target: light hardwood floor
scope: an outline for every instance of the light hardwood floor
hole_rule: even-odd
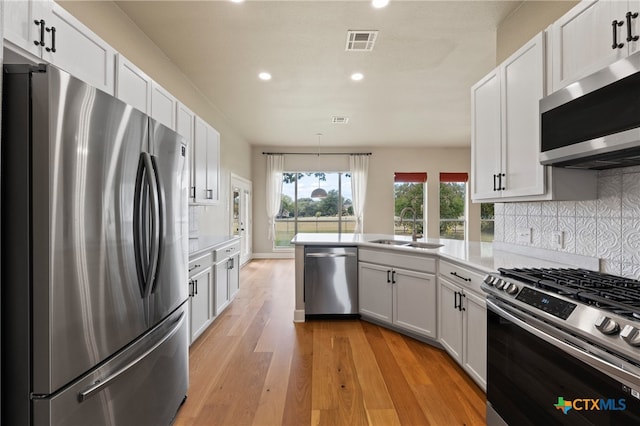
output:
[[[294,307],[294,260],[254,260],[241,270],[241,289],[233,303],[190,348],[190,386],[188,398],[178,413],[175,425],[400,425],[485,425],[485,395],[444,351],[364,321],[313,321],[295,324],[292,320]]]

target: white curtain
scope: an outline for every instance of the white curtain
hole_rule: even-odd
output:
[[[351,183],[352,191],[352,202],[354,214],[356,221],[354,233],[363,233],[363,215],[366,198],[366,194],[369,162],[369,156],[365,155],[350,155],[350,162]]]
[[[276,217],[280,209],[282,194],[282,180],[284,168],[284,155],[271,155],[267,155],[267,168],[266,191],[266,203],[267,215],[269,223],[268,238],[270,240],[275,240],[276,237],[275,222]]]

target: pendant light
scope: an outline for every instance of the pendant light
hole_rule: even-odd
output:
[[[318,177],[318,188],[312,191],[311,196],[312,199],[323,199],[327,197],[327,193],[320,185],[320,177]],[[319,169],[320,147],[320,138],[322,135],[322,133],[317,133],[318,141],[318,169]]]

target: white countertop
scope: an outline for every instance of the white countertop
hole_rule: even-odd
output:
[[[203,235],[196,238],[189,238],[189,256],[191,260],[196,257],[205,252],[215,250],[219,246],[235,240],[239,240],[239,237],[230,235],[215,236],[211,235]]]
[[[491,243],[442,239],[420,238],[420,242],[443,244],[440,248],[428,249],[372,243],[379,239],[389,239],[411,241],[411,237],[377,234],[299,233],[292,240],[293,245],[335,245],[342,246],[349,245],[399,251],[416,254],[435,255],[442,259],[466,264],[487,273],[495,271],[500,267],[580,267],[593,270],[599,270],[599,259],[550,250],[500,243]]]

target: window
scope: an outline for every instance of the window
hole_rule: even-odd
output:
[[[349,173],[333,172],[317,172],[313,173],[285,172],[283,176],[283,186],[282,199],[280,211],[276,218],[276,233],[275,248],[288,248],[292,247],[290,242],[296,233],[353,233],[355,226],[351,198],[351,178]],[[328,195],[324,198],[311,198],[311,194],[317,187],[325,190]]]
[[[416,235],[422,235],[424,227],[424,213],[425,183],[427,179],[427,174],[423,172],[409,173],[404,173],[396,172],[394,175],[394,234],[397,235],[409,236],[413,235],[415,222],[415,231]]]
[[[467,173],[440,173],[440,237],[449,239],[464,240],[466,235],[466,213],[467,191],[467,183],[468,177]]]
[[[480,224],[481,230],[481,242],[493,242],[494,238],[494,203],[481,203],[481,220]]]

